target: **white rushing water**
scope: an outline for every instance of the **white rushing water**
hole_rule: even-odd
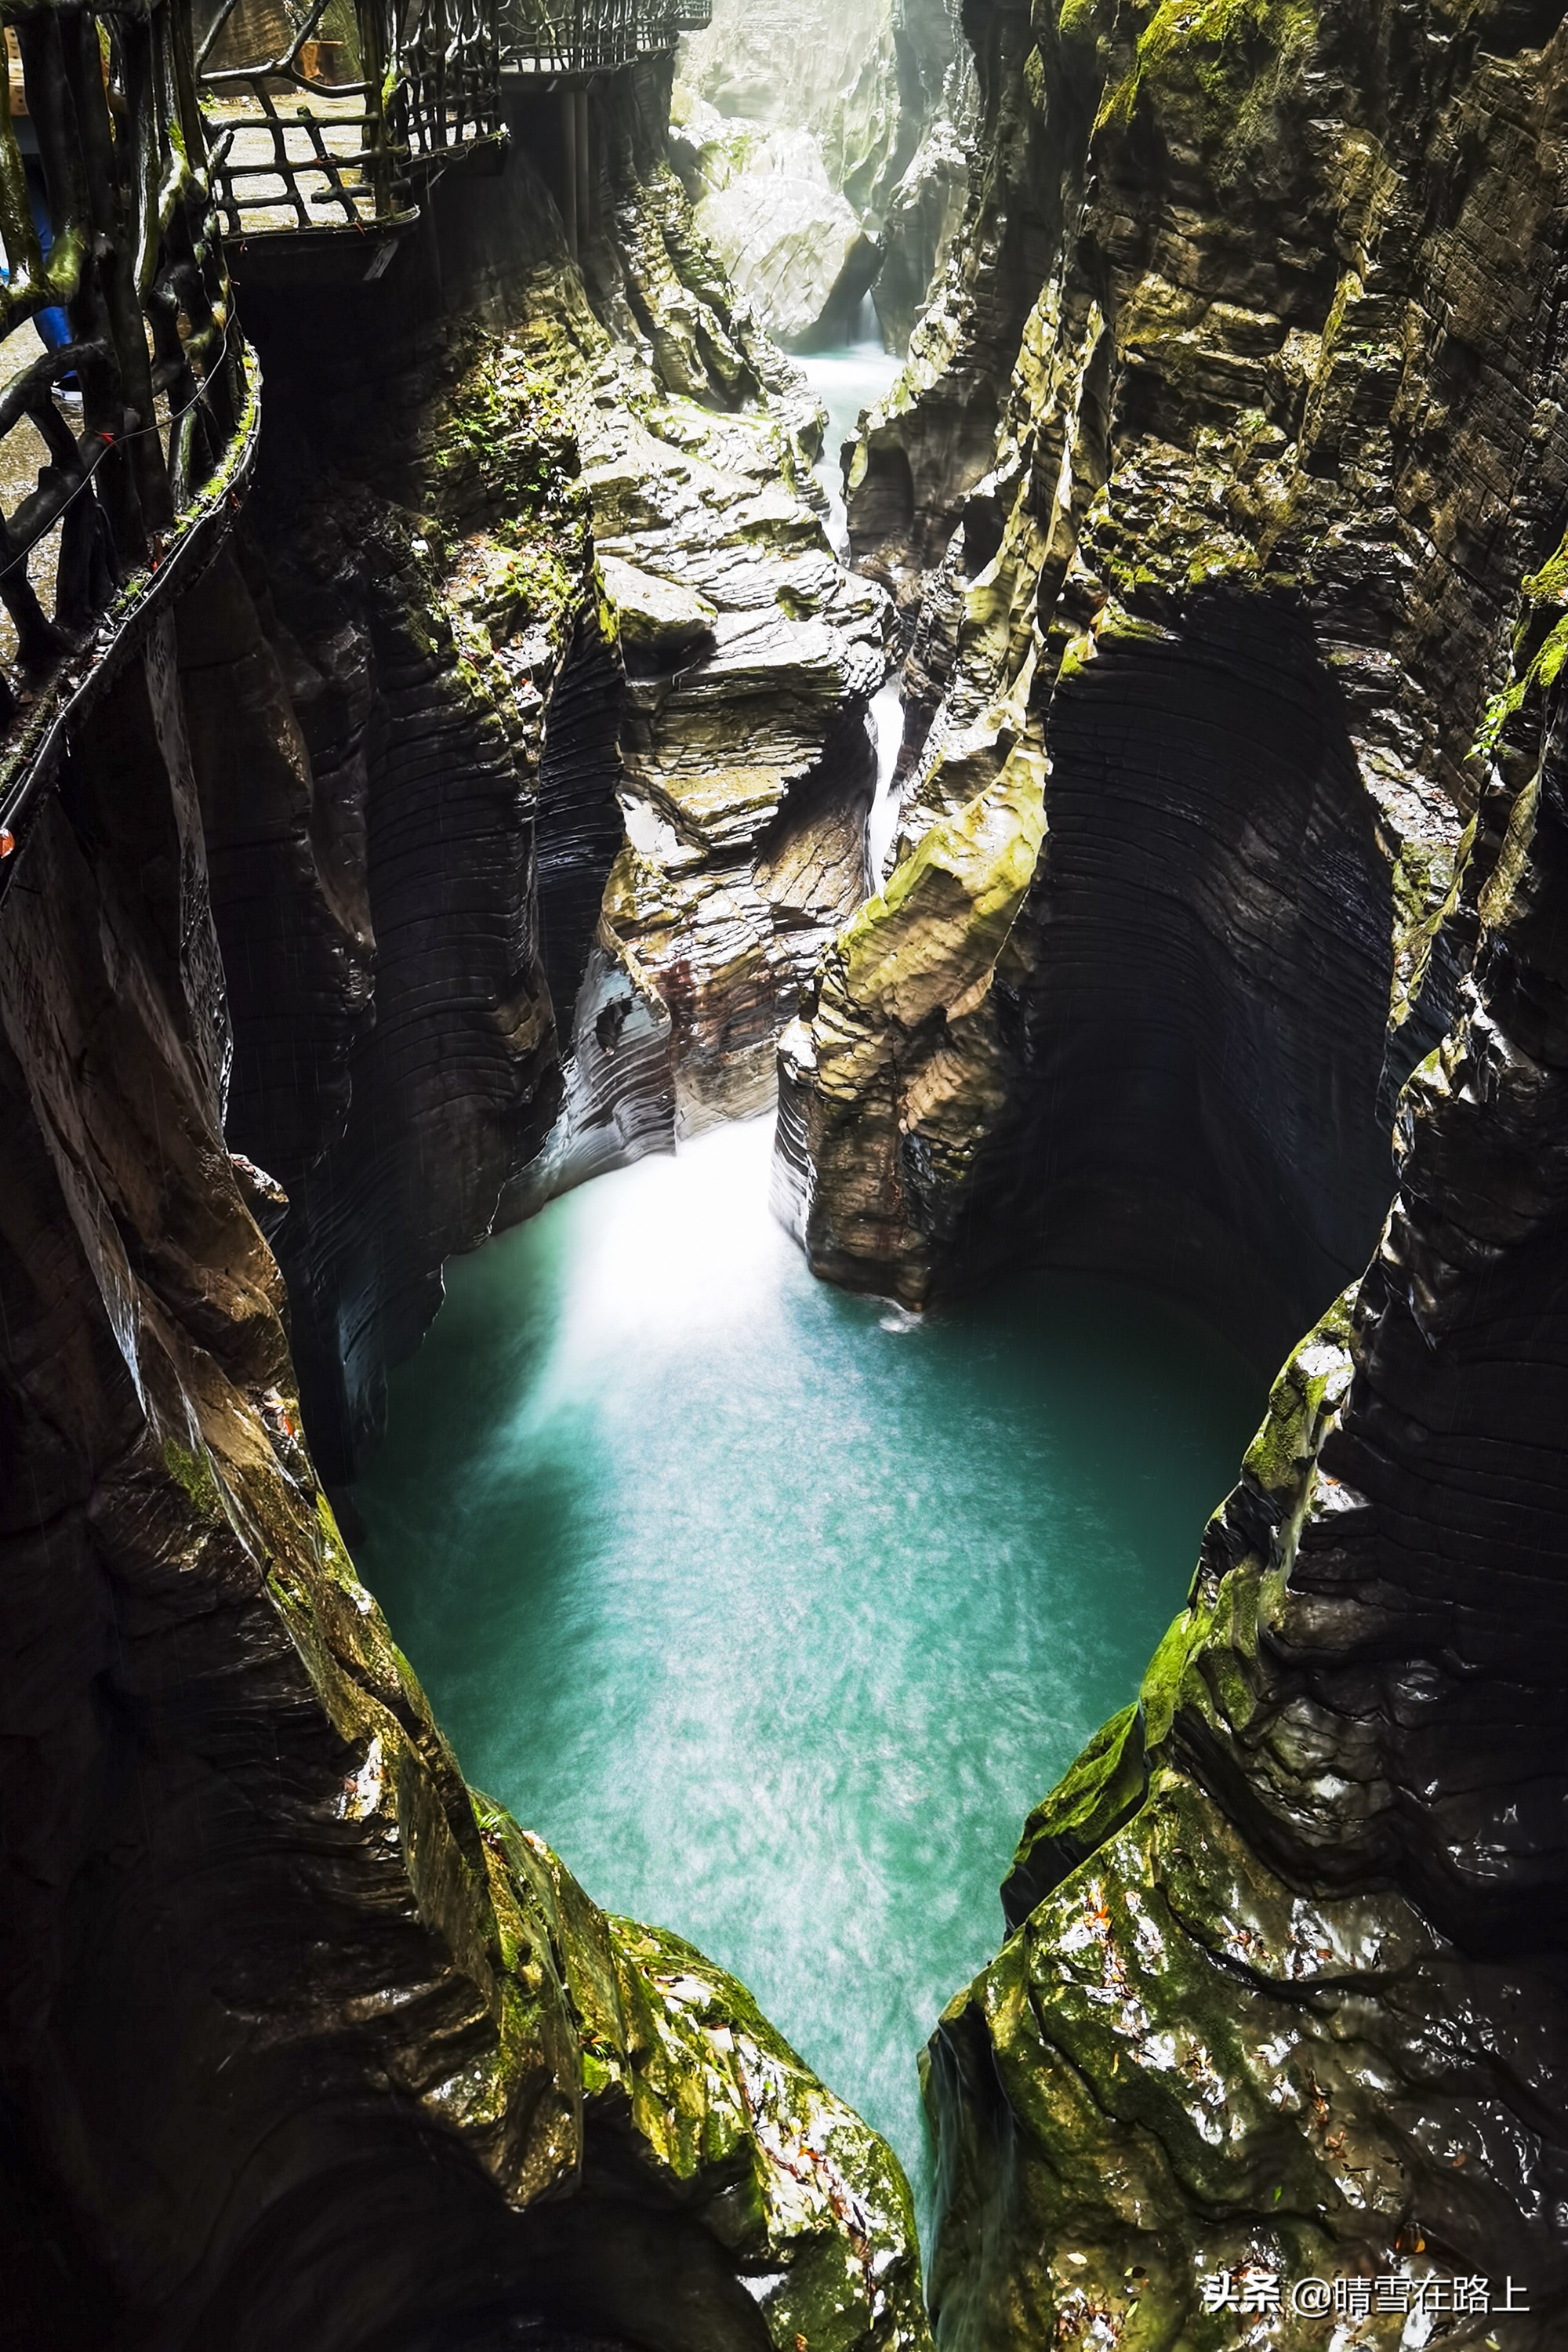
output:
[[[899,794],[894,788],[894,772],[902,740],[903,712],[898,672],[890,676],[871,703],[871,717],[877,738],[878,774],[876,792],[868,820],[866,859],[869,887],[873,892],[881,889],[900,813]]]
[[[855,431],[862,413],[883,399],[900,371],[901,359],[885,350],[876,331],[874,309],[868,294],[858,315],[855,340],[837,349],[803,357],[800,362],[812,390],[828,415],[823,453],[814,471],[829,501],[829,536],[841,562],[850,560],[841,464],[842,445]],[[902,709],[896,676],[889,679],[872,703],[871,713],[878,751],[878,785],[868,824],[867,866],[870,889],[880,888],[900,813],[892,780],[902,734]]]
[[[829,501],[829,536],[841,560],[847,560],[849,551],[841,467],[842,443],[853,434],[862,413],[881,400],[900,371],[901,359],[885,350],[875,328],[875,316],[868,295],[857,320],[855,339],[839,348],[802,356],[798,361],[816,396],[828,415],[822,455],[814,471]]]

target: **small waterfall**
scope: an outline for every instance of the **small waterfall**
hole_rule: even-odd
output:
[[[876,793],[868,816],[866,855],[868,896],[880,892],[900,815],[900,796],[893,781],[903,734],[903,714],[898,673],[894,671],[871,702],[870,712],[877,742],[878,772]]]
[[[855,430],[859,415],[883,398],[900,371],[900,361],[883,351],[869,295],[866,296],[851,325],[851,340],[840,348],[805,356],[800,363],[814,394],[826,411],[827,422],[822,455],[814,471],[828,500],[828,539],[840,561],[848,562],[849,550],[840,462],[843,443]]]
[[[800,362],[813,392],[827,413],[824,451],[815,471],[828,500],[828,537],[840,560],[848,563],[850,555],[840,464],[843,442],[855,432],[858,418],[886,395],[900,370],[901,361],[883,348],[869,292],[866,295],[851,324],[849,342],[837,350],[811,354]],[[873,700],[870,713],[876,739],[878,772],[876,791],[867,826],[866,856],[868,892],[879,891],[900,814],[892,779],[901,742],[903,719],[897,681],[889,678]]]
[[[868,289],[851,321],[847,340],[849,349],[858,350],[872,347],[879,353],[883,351],[881,332],[871,292]]]

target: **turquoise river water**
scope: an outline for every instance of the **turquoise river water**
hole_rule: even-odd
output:
[[[1002,1924],[996,1892],[1025,1815],[1100,1721],[1126,1701],[1187,1586],[1205,1515],[1226,1491],[1262,1406],[1258,1377],[1186,1316],[1107,1284],[1041,1276],[1015,1279],[963,1307],[921,1318],[817,1284],[766,1209],[770,1121],[734,1127],[590,1184],[448,1270],[448,1297],[423,1349],[393,1379],[388,1434],[359,1492],[368,1534],[362,1562],[471,1778],[550,1842],[603,1906],[674,1927],[743,1979],[801,2053],[896,2145],[925,2204],[930,2181],[915,2065],[940,2008],[995,1949]]]

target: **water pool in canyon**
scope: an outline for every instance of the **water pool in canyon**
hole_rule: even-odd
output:
[[[422,1677],[468,1777],[552,1843],[601,1905],[677,1929],[743,1979],[799,2052],[896,2145],[925,2204],[927,2165],[915,2063],[942,2004],[995,1950],[999,1885],[1024,1817],[1099,1723],[1127,1699],[1188,1583],[1205,1517],[1225,1491],[1262,1408],[1258,1376],[1187,1316],[1109,1284],[1030,1276],[925,1319],[816,1283],[765,1205],[772,1121],[755,1120],[598,1179],[448,1269],[448,1297],[420,1353],[393,1377],[387,1436],[361,1486],[363,1570]]]
[[[822,450],[815,473],[827,498],[829,510],[828,532],[837,551],[848,558],[847,527],[842,484],[841,456],[844,442],[855,432],[861,412],[880,401],[897,378],[903,362],[885,350],[875,330],[875,316],[868,296],[863,305],[855,340],[840,346],[796,359],[826,418]]]

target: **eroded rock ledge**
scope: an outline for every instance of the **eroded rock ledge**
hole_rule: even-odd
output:
[[[858,895],[863,701],[882,673],[883,600],[843,579],[803,500],[815,421],[792,371],[735,316],[660,153],[664,88],[656,69],[605,105],[594,237],[574,270],[523,138],[500,182],[452,183],[395,269],[362,298],[248,304],[268,354],[268,471],[247,534],[99,704],[22,853],[0,920],[0,1569],[9,1628],[0,1745],[0,2260],[7,2332],[69,2352],[436,2352],[529,2344],[538,2352],[756,2352],[927,2345],[909,2192],[891,2154],[808,2073],[734,1982],[676,1938],[600,1913],[540,1843],[468,1788],[343,1545],[313,1446],[340,1482],[375,1418],[384,1370],[434,1311],[443,1255],[482,1236],[569,1100],[577,1167],[667,1138],[707,1024],[751,1024],[770,1053],[781,997]],[[643,860],[670,914],[660,942],[628,945],[602,903],[638,792],[665,795],[679,856]],[[750,717],[745,788],[683,811],[682,745]],[[600,576],[594,505],[630,451],[654,504]],[[675,987],[725,924],[726,971]],[[623,765],[622,722],[636,698],[639,786]],[[658,1051],[621,1055],[635,1021],[632,996]]]
[[[1317,2345],[1324,2320],[1203,2312],[1204,2274],[1460,2273],[1528,2281],[1531,2316],[1370,2315],[1356,2342],[1552,2345],[1565,2292],[1563,1862],[1552,1762],[1563,1680],[1562,1401],[1564,732],[1541,702],[1563,666],[1565,437],[1556,355],[1568,49],[1562,8],[1071,4],[976,17],[985,137],[949,278],[858,459],[851,526],[901,600],[910,632],[902,842],[888,885],[828,953],[815,1003],[786,1038],[779,1151],[785,1204],[823,1271],[919,1300],[1018,1259],[1128,1269],[1183,1289],[1258,1353],[1304,1327],[1179,1619],[1141,1691],[1029,1821],[1005,1889],[1007,1943],[942,2018],[927,2083],[942,2166],[932,2311],[944,2347]]]

